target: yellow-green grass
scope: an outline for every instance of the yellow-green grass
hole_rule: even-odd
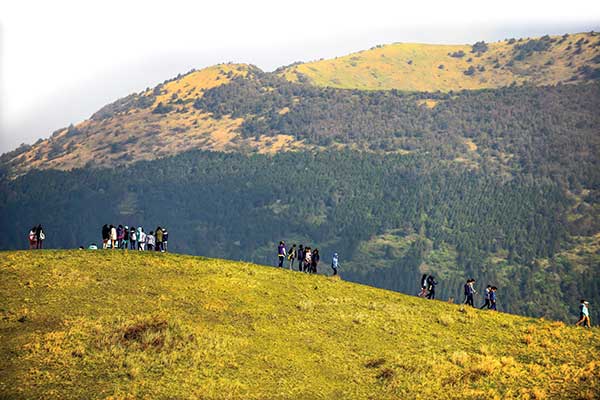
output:
[[[587,330],[554,322],[470,309],[438,301],[431,301],[334,279],[245,263],[171,254],[79,250],[71,251],[0,252],[0,398],[88,399],[93,398],[203,399],[332,399],[489,398],[598,398],[600,394],[600,370],[598,329]]]
[[[536,52],[520,61],[509,62],[514,59],[514,46],[523,43],[528,39],[511,44],[507,41],[501,41],[488,44],[489,50],[478,55],[471,52],[472,46],[468,44],[447,45],[412,43],[396,43],[377,47],[333,59],[322,60],[294,65],[284,70],[281,75],[292,81],[298,81],[303,74],[314,85],[340,88],[370,90],[393,89],[412,91],[443,91],[504,87],[513,84],[553,85],[562,82],[575,82],[582,79],[573,77],[583,65],[589,64],[591,59],[600,53],[600,46],[594,45],[599,41],[600,36],[592,33],[580,33],[571,35],[564,41],[559,44],[559,36],[553,38],[557,40],[548,51]],[[579,54],[575,52],[575,44],[579,39],[588,40]],[[462,57],[452,57],[448,54],[461,51],[466,54]],[[464,72],[472,65],[476,72],[468,76]]]

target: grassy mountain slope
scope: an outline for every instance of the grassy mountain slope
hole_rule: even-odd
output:
[[[590,331],[540,320],[470,309],[358,285],[323,276],[312,276],[242,263],[168,254],[101,251],[43,251],[35,252],[3,252],[0,261],[0,398],[176,398],[233,399],[342,398],[346,399],[429,398],[597,398],[600,394],[600,365],[596,356],[600,346],[596,328]]]
[[[340,88],[370,90],[393,89],[413,91],[444,91],[503,87],[513,84],[553,85],[562,82],[574,82],[589,79],[582,68],[592,60],[600,61],[600,36],[594,33],[579,33],[572,35],[531,39],[508,40],[486,44],[487,49],[480,44],[478,48],[471,45],[445,45],[406,43],[398,43],[380,46],[341,57],[294,65],[281,71],[281,75],[292,81],[304,81],[315,85]]]

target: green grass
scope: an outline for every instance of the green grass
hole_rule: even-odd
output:
[[[0,260],[0,398],[86,399],[90,398],[207,399],[268,399],[547,398],[598,398],[600,391],[599,331],[567,326],[561,323],[469,309],[437,301],[430,301],[321,276],[314,276],[250,264],[170,254],[78,250],[72,251],[2,252]]]

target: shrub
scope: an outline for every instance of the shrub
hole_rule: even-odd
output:
[[[475,71],[475,68],[473,66],[469,66],[469,68],[467,70],[463,71],[464,75],[470,76],[474,75]]]
[[[165,114],[170,112],[171,110],[172,112],[173,107],[169,105],[163,105],[162,101],[161,103],[160,101],[159,103],[154,109],[152,112],[154,114]]]
[[[452,53],[447,54],[451,57],[457,58],[461,58],[465,56],[465,52],[462,50],[457,51]]]
[[[472,45],[471,53],[483,53],[487,51],[488,51],[488,45],[483,41],[479,41]]]

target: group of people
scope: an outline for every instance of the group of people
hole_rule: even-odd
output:
[[[43,242],[45,239],[45,233],[40,223],[39,225],[32,227],[29,232],[28,237],[29,245],[29,249],[43,249]]]
[[[420,282],[421,290],[418,296],[420,297],[424,297],[428,299],[435,299],[435,287],[438,283],[433,275],[423,274]]]
[[[484,292],[484,304],[478,308],[482,309],[486,309],[497,310],[496,303],[496,295],[497,287],[489,285],[487,285]],[[474,302],[474,296],[477,292],[474,287],[475,279],[469,278],[464,285],[465,304],[475,307]]]
[[[294,264],[297,262],[298,271],[303,272],[316,274],[318,271],[318,267],[321,259],[319,251],[317,248],[305,247],[301,243],[297,248],[295,244],[288,250],[284,241],[280,241],[277,252],[278,256],[278,267],[283,268],[286,259],[288,263],[288,267],[290,270],[294,269]],[[333,275],[338,275],[338,270],[340,266],[338,253],[334,253],[332,257],[331,267],[333,271]]]
[[[142,227],[131,227],[121,225],[115,226],[111,224],[105,224],[102,228],[102,249],[127,249],[145,251],[144,250],[166,252],[168,249],[168,239],[169,235],[167,229],[159,226],[153,231],[146,233]]]

